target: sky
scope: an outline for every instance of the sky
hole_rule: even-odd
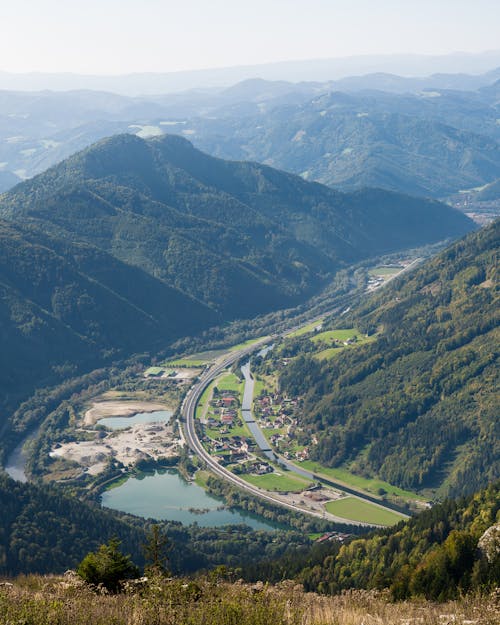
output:
[[[0,0],[0,71],[21,72],[68,72],[92,74],[121,74],[135,72],[164,72],[267,63],[288,60],[344,57],[353,55],[406,53],[445,54],[455,51],[476,52],[500,49],[500,0],[138,0]]]

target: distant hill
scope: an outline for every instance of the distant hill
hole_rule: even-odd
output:
[[[69,242],[42,232],[32,226],[23,226],[0,220],[0,332],[2,348],[0,352],[0,409],[2,413],[13,407],[35,388],[59,382],[64,378],[136,352],[164,347],[175,339],[207,327],[217,319],[213,312],[197,301],[169,286],[139,268],[123,263],[107,253],[87,244]]]
[[[120,135],[103,141],[72,157],[42,174],[21,184],[0,198],[0,215],[11,221],[31,224],[54,236],[68,241],[88,243],[202,301],[226,319],[252,315],[296,302],[318,289],[339,267],[373,255],[459,236],[472,228],[472,222],[459,212],[439,203],[376,190],[365,190],[349,195],[255,163],[222,161],[198,151],[186,139],[168,135],[146,141],[131,135]]]
[[[483,188],[477,193],[476,197],[479,201],[483,201],[487,202],[491,201],[500,200],[500,179],[499,179],[487,185]]]
[[[212,154],[223,157],[253,159],[299,174],[309,180],[316,180],[343,190],[374,186],[410,194],[443,197],[460,190],[485,185],[500,176],[500,133],[497,121],[499,113],[497,109],[477,95],[454,92],[428,92],[417,95],[361,94],[337,93],[322,94],[305,103],[282,106],[241,118],[229,115],[216,120],[198,119],[190,121],[189,129],[196,145]]]
[[[121,133],[134,133],[142,138],[173,132],[184,135],[212,155],[243,160],[255,160],[346,189],[371,184],[398,191],[444,197],[463,189],[482,185],[492,180],[486,166],[493,144],[475,136],[458,135],[457,131],[493,139],[497,153],[500,139],[498,85],[499,67],[484,74],[434,74],[430,76],[414,77],[383,73],[350,76],[339,80],[306,81],[266,80],[253,77],[234,84],[208,89],[193,89],[177,93],[130,97],[107,92],[81,89],[70,91],[0,91],[0,163],[3,172],[15,172],[24,179],[37,174],[102,138]]]
[[[442,55],[398,54],[357,56],[276,62],[256,65],[227,67],[164,73],[138,73],[118,75],[86,75],[67,73],[18,73],[0,72],[0,89],[35,90],[51,89],[56,90],[85,89],[104,90],[127,95],[170,93],[188,89],[202,89],[227,87],[238,82],[257,77],[271,81],[287,81],[298,82],[307,80],[326,81],[352,76],[383,72],[408,76],[425,76],[431,73],[455,73],[458,66],[463,73],[478,74],[490,71],[500,65],[500,50],[477,53],[458,52]]]
[[[363,475],[376,475],[391,483],[410,489],[432,489],[441,496],[469,493],[500,477],[500,422],[498,418],[498,391],[499,383],[498,352],[499,336],[498,251],[500,239],[500,219],[490,226],[459,241],[420,268],[396,280],[343,317],[341,327],[356,327],[361,333],[379,334],[374,342],[339,354],[330,360],[319,361],[307,354],[308,339],[304,337],[304,347],[280,375],[280,387],[290,394],[304,394],[303,425],[310,435],[315,434],[319,443],[311,448],[312,457],[329,466],[346,466]]]
[[[15,174],[13,172],[0,170],[0,193],[6,191],[14,186],[22,180]]]

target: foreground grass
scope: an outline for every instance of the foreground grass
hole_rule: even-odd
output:
[[[355,497],[348,496],[338,500],[328,502],[325,506],[328,512],[340,517],[352,520],[388,526],[396,524],[405,518],[394,512],[381,508],[376,505],[363,501]]]
[[[139,592],[116,595],[100,595],[71,578],[26,577],[15,580],[12,586],[0,586],[0,612],[2,624],[59,625],[210,625],[396,625],[415,623],[426,625],[464,625],[469,622],[478,625],[498,625],[498,597],[466,598],[457,602],[438,604],[420,601],[395,604],[388,602],[383,594],[372,592],[351,592],[335,597],[325,597],[303,592],[301,587],[291,582],[283,582],[275,587],[259,583],[252,585],[219,581],[215,578],[195,581],[186,580],[154,581]]]

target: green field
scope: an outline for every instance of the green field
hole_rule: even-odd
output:
[[[253,475],[245,474],[240,476],[246,481],[257,487],[270,491],[295,492],[300,492],[312,484],[309,480],[285,471],[278,473],[270,473],[263,475]]]
[[[371,479],[362,477],[354,474],[343,468],[327,468],[314,461],[307,460],[301,463],[301,467],[317,474],[344,484],[377,496],[380,489],[386,490],[387,495],[412,500],[418,500],[425,501],[425,498],[413,492],[401,489],[386,482],[375,478]]]
[[[203,368],[208,361],[198,359],[192,358],[183,358],[166,362],[165,366],[171,367],[188,368]]]
[[[234,373],[228,373],[217,379],[215,386],[220,390],[232,391],[238,398],[243,391],[244,387],[244,381],[241,381]]]
[[[251,339],[230,347],[229,351],[233,352],[234,351],[238,351],[245,348],[251,346],[266,337],[258,337],[260,338]]]
[[[203,488],[206,488],[208,479],[211,476],[210,472],[200,469],[196,471],[195,478],[195,483]]]
[[[379,266],[372,269],[370,269],[368,273],[373,276],[378,276],[389,277],[401,271],[404,267],[393,267]]]
[[[330,360],[334,358],[341,353],[342,353],[343,349],[342,348],[338,348],[332,347],[333,348],[328,348],[319,352],[314,354],[314,358],[318,360]]]
[[[361,500],[355,497],[348,496],[338,500],[327,502],[325,506],[327,511],[332,514],[346,519],[380,525],[394,525],[405,518],[394,512],[383,509],[373,504]]]
[[[320,326],[323,322],[323,319],[319,319],[306,325],[291,333],[286,336],[291,338],[301,336],[303,335],[314,331],[316,327]]]
[[[152,366],[153,367],[149,367],[145,372],[145,375],[151,375],[155,376],[167,371],[162,367]]]
[[[215,382],[212,382],[203,392],[197,404],[195,414],[195,418],[202,418],[206,405],[210,400],[212,396],[213,387],[215,386]]]
[[[200,368],[217,359],[220,356],[226,353],[226,350],[211,350],[193,354],[177,359],[167,361],[162,365],[171,367]]]
[[[337,340],[342,342],[354,337],[355,335],[357,338],[357,344],[365,343],[374,339],[367,337],[355,328],[347,329],[331,330],[318,333],[311,337],[311,341],[316,344],[320,342],[331,345]]]

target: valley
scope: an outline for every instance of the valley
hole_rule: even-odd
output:
[[[443,598],[495,576],[477,544],[494,523],[499,454],[496,409],[498,321],[497,276],[498,221],[477,230],[496,216],[497,136],[489,125],[488,137],[478,135],[477,119],[465,120],[472,100],[441,93],[442,111],[422,96],[402,97],[326,95],[286,107],[292,140],[285,165],[301,177],[253,162],[224,160],[196,148],[205,136],[210,152],[233,148],[223,138],[226,121],[205,119],[182,125],[183,136],[163,134],[163,125],[145,121],[133,126],[137,134],[107,137],[0,196],[0,452],[7,474],[0,477],[0,495],[6,516],[0,528],[0,572],[56,572],[76,565],[87,551],[116,535],[142,566],[141,546],[149,532],[162,531],[171,543],[172,570],[183,575],[222,564],[247,579],[298,579],[309,591],[334,592],[349,588],[390,588],[391,596],[406,598],[418,591]],[[261,140],[278,159],[284,114],[279,104],[258,129],[261,113],[244,116],[257,154]],[[421,576],[435,574],[434,549],[452,582],[421,585]],[[339,174],[346,167],[342,191],[311,181]],[[350,132],[350,147],[324,159],[331,131],[339,147]],[[457,574],[453,558],[473,544],[475,552]],[[454,511],[471,505],[482,520],[471,523]],[[458,130],[441,122],[444,112],[453,109]],[[400,194],[403,190],[446,199],[448,203]],[[244,151],[245,128],[232,127]],[[449,506],[448,496],[473,497]],[[360,161],[357,141],[370,148]],[[386,189],[357,188],[364,180]],[[406,109],[382,115],[383,106]],[[475,186],[462,194],[457,181]],[[371,149],[386,163],[382,173]],[[423,105],[433,114],[417,120]],[[388,566],[382,573],[376,562],[379,555]],[[302,171],[301,158],[307,158],[311,171]],[[365,550],[376,555],[365,561],[359,555]],[[316,158],[335,161],[337,171]],[[209,138],[214,127],[223,133]]]
[[[149,501],[147,493],[142,498],[127,494],[136,479],[155,479],[158,485],[167,479],[168,497],[179,488],[185,493],[182,477],[172,477],[169,468],[178,464],[182,445],[186,439],[201,461],[223,478],[264,500],[329,521],[344,524],[391,524],[406,516],[394,512],[390,500],[387,504],[372,490],[329,477],[327,469],[315,466],[313,471],[304,465],[306,445],[297,446],[294,434],[290,448],[283,447],[283,423],[280,430],[275,421],[281,405],[276,404],[273,414],[262,419],[262,404],[273,403],[262,379],[250,373],[250,362],[236,371],[240,377],[229,371],[233,363],[243,363],[251,354],[262,360],[272,350],[277,334],[248,340],[223,350],[214,350],[167,360],[163,364],[148,367],[136,377],[137,384],[154,384],[156,390],[149,400],[141,399],[145,391],[128,392],[109,390],[101,396],[88,399],[76,409],[80,415],[71,429],[66,430],[60,442],[52,443],[48,468],[44,473],[44,480],[54,480],[71,488],[78,484],[92,491],[98,483],[98,491],[113,487],[102,495],[103,504],[123,511],[150,515],[155,508],[160,518],[195,520],[200,524],[234,522],[239,512],[213,513],[213,503],[198,507],[195,492],[187,487],[186,495],[193,493],[193,505],[186,508],[200,508],[199,512],[180,511],[176,513],[156,495]],[[324,341],[339,342],[329,350],[340,351],[362,345],[365,339],[357,337],[357,331],[319,332],[323,317],[294,327],[283,334],[291,339],[313,332],[313,340],[320,358],[324,355]],[[331,514],[326,507],[342,496],[342,492],[351,494],[347,501],[365,501],[368,508],[359,511],[359,504],[351,505],[343,515]],[[186,424],[167,423],[173,411],[163,412],[170,405],[173,410],[188,389],[182,406]],[[14,477],[23,468],[8,459],[9,473]],[[385,281],[405,268],[397,268],[383,273]],[[287,399],[284,407],[298,409],[298,401]],[[214,388],[223,408],[214,408]],[[413,495],[401,492],[400,502]],[[297,425],[297,419],[288,417],[289,423]],[[228,454],[238,460],[232,465]],[[126,478],[130,485],[119,486]],[[165,476],[153,475],[157,469]],[[189,387],[197,376],[200,381]],[[387,484],[389,497],[393,488]]]

